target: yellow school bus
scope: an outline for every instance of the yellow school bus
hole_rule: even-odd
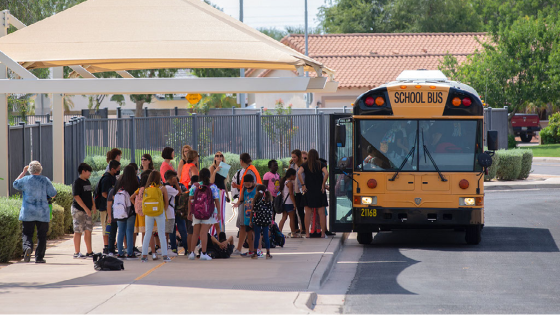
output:
[[[491,156],[497,145],[497,132],[489,131],[486,136],[489,151],[484,152],[483,104],[477,92],[470,86],[447,79],[440,71],[416,70],[402,72],[397,80],[375,88],[359,96],[354,104],[352,114],[331,114],[331,137],[329,162],[330,166],[329,213],[331,230],[342,232],[356,231],[359,243],[368,244],[372,242],[374,232],[402,229],[438,228],[464,230],[467,244],[478,244],[481,240],[481,231],[484,225],[484,173],[491,164]]]

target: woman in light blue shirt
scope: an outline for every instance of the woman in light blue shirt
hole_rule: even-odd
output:
[[[35,263],[45,263],[44,257],[46,248],[46,236],[48,231],[50,219],[50,212],[48,202],[48,198],[54,198],[57,193],[51,182],[47,177],[40,175],[42,171],[42,165],[37,161],[32,161],[29,165],[24,167],[23,171],[13,183],[13,187],[22,192],[22,205],[19,217],[23,224],[22,243],[23,243],[24,261],[29,263],[33,247],[33,235],[36,226],[37,232],[38,244],[35,253]],[[25,176],[28,171],[31,175]]]

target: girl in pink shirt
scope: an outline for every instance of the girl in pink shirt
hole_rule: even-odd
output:
[[[263,184],[271,194],[273,198],[277,196],[279,191],[280,185],[280,175],[277,173],[278,169],[278,164],[276,160],[270,160],[268,163],[268,167],[270,171],[265,174],[263,178]]]

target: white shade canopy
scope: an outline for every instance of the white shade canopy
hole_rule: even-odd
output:
[[[81,65],[90,72],[167,68],[256,68],[294,70],[298,67],[303,67],[308,71],[313,70],[328,74],[334,73],[318,62],[253,29],[199,0],[89,0],[13,33],[0,39],[0,51],[28,69],[63,66]]]

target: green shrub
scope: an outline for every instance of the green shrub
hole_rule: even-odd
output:
[[[5,263],[12,259],[18,247],[19,243],[21,248],[21,224],[18,218],[21,207],[21,199],[15,198],[8,198],[0,197],[0,263]]]
[[[515,136],[510,134],[509,136],[508,134],[508,147],[509,149],[516,148],[517,146],[517,142],[515,138]]]
[[[105,171],[108,164],[105,156],[98,156],[100,155],[91,157],[91,163],[85,162],[84,160],[84,162],[89,164],[92,167],[93,171]]]
[[[49,229],[47,235],[47,239],[56,239],[65,234],[64,223],[65,215],[64,208],[57,204],[53,204],[52,211],[52,219],[49,225]]]
[[[71,205],[73,201],[72,188],[71,186],[63,185],[64,184],[52,183],[57,191],[57,195],[54,202],[64,208],[64,229],[65,233],[69,234],[73,234],[73,227],[71,211]]]
[[[89,180],[92,186],[92,189],[94,192],[101,178],[105,172],[105,170],[100,170],[102,171],[96,171],[92,172],[91,176],[90,176]]]
[[[500,164],[500,156],[498,151],[496,151],[494,155],[492,157],[492,164],[488,169],[488,175],[485,175],[484,178],[485,181],[490,181],[496,177],[496,174]]]
[[[519,173],[518,179],[527,179],[531,171],[533,158],[533,154],[532,150],[528,149],[524,150],[520,150],[522,153],[522,158],[520,174]]]
[[[499,160],[500,160],[496,176],[501,180],[514,180],[518,178],[521,171],[523,155],[522,150],[498,150],[496,154],[499,154]]]
[[[560,111],[549,116],[549,125],[541,130],[539,134],[542,144],[553,144],[560,143]]]

